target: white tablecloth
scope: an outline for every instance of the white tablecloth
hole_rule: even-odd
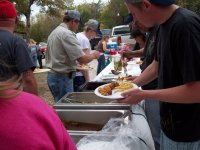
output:
[[[113,66],[114,63],[112,61],[108,66],[97,75],[92,81],[100,81],[98,82],[102,81],[102,77],[107,75],[111,75],[111,69],[112,71],[114,67]],[[127,66],[127,71],[128,75],[140,75],[141,71],[140,66],[139,68],[139,64],[132,64]],[[122,73],[117,76],[126,76],[124,75],[124,71],[122,68]]]
[[[144,110],[143,104],[143,100],[141,103],[137,105],[133,105],[132,108],[132,119],[133,123],[139,131],[140,133],[140,138],[145,141],[146,144],[150,150],[154,150],[155,149],[153,140],[149,125],[148,124]]]

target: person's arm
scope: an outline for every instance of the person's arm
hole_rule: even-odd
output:
[[[177,103],[200,103],[200,95],[199,91],[200,87],[200,81],[195,81],[193,82],[187,83],[183,85],[171,88],[159,90],[144,91],[145,97],[149,98],[153,98],[159,99],[164,102]]]
[[[81,71],[83,75],[85,78],[85,82],[89,82],[90,81],[89,72],[88,70],[83,70]]]
[[[76,60],[80,63],[85,63],[83,64],[91,62],[93,59],[98,59],[100,55],[101,54],[97,51],[94,51],[92,54],[84,55]]]
[[[85,70],[83,70],[81,71],[83,75],[85,78],[86,82],[89,82],[90,78],[89,77],[89,72]],[[88,48],[84,48],[86,49],[83,49],[83,51],[86,55],[90,54],[90,50]],[[87,64],[86,63],[86,65],[87,65]]]
[[[153,90],[138,90],[140,89],[135,90],[131,90],[122,94],[125,98],[121,100],[119,100],[119,102],[124,103],[135,104],[139,102],[144,99],[153,99],[165,102],[176,103],[200,103],[200,95],[199,91],[200,87],[200,81],[197,81],[189,83],[179,86],[165,89]],[[142,74],[133,81],[133,82],[139,86],[145,85],[157,77],[156,75],[157,69],[155,69],[155,67],[158,68],[158,63],[154,60],[152,64],[146,68]]]
[[[138,76],[134,81],[133,79],[133,83],[134,83],[139,86],[141,86],[145,85],[149,83],[155,79],[157,78],[158,66],[158,62],[154,60],[141,74],[142,75]]]
[[[139,49],[141,50],[129,51],[124,51],[123,53],[123,57],[130,59],[134,57],[143,57],[144,55],[144,48]]]
[[[107,43],[104,41],[102,42],[103,46],[103,51],[106,52],[110,51],[110,49],[107,49]]]
[[[37,87],[37,83],[32,70],[30,69],[22,73],[23,88],[23,91],[25,91],[29,93],[31,93],[37,95],[38,95]]]
[[[155,90],[138,90],[140,89],[135,90],[131,90],[122,94],[125,98],[118,101],[121,103],[137,104],[139,102],[144,99],[153,99],[165,102],[174,103],[190,104],[191,103],[200,103],[200,95],[199,91],[200,87],[200,81],[196,81],[188,83],[187,83],[183,85],[171,88]]]
[[[90,50],[88,48],[84,48],[86,49],[83,49],[83,51],[86,55],[89,54],[90,54]]]

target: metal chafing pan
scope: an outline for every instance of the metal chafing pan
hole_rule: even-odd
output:
[[[118,103],[111,102],[110,100],[96,96],[94,93],[95,92],[74,92],[64,95],[53,107],[56,109],[118,109],[129,110],[131,106],[131,105],[128,104]]]
[[[92,124],[105,125],[108,121],[111,118],[115,118],[124,117],[124,113],[125,115],[128,110],[109,110],[103,109],[105,110],[87,109],[56,109],[56,111],[61,120],[65,120],[74,122],[78,122]],[[73,130],[72,128],[71,130]]]
[[[112,118],[129,118],[130,116],[129,110],[110,110],[104,109],[106,110],[87,109],[56,109],[57,113],[62,121],[68,132],[72,138],[75,143],[76,143],[82,138],[87,135],[93,134],[98,131],[102,130],[102,129],[107,122]]]

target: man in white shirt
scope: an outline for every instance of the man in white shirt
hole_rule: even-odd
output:
[[[83,32],[80,32],[76,34],[76,36],[80,44],[83,51],[86,55],[89,54],[90,54],[91,50],[90,40],[96,37],[96,36],[99,31],[99,22],[93,19],[89,19],[85,24]],[[76,72],[76,76],[74,80],[74,91],[78,91],[80,86],[84,84],[84,83],[89,81],[89,72],[85,70],[80,70]]]

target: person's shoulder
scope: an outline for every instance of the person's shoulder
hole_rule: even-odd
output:
[[[181,8],[178,8],[176,12],[175,13],[174,17],[177,25],[180,25],[180,28],[194,23],[198,23],[199,25],[200,21],[200,17],[194,12],[184,8],[179,7]],[[184,26],[181,26],[182,25]]]
[[[19,35],[14,35],[14,37],[13,37],[15,40],[17,44],[22,44],[28,46],[28,45],[25,40],[18,36]]]
[[[82,32],[78,32],[77,34],[76,32],[76,36],[82,36]]]
[[[22,98],[22,97],[25,98],[31,98],[26,100],[30,101],[39,102],[39,104],[41,100],[42,102],[42,99],[36,95],[26,92],[22,91],[19,96]],[[36,100],[38,101],[35,101]]]
[[[171,30],[171,33],[174,34],[185,32],[189,32],[190,29],[194,27],[196,28],[196,27],[200,25],[200,20],[198,16],[193,12],[187,9],[180,7],[179,7],[167,21],[161,25],[160,26],[162,30],[163,26],[165,29],[168,28],[168,30]]]
[[[20,95],[15,98],[19,103],[17,105],[26,112],[34,115],[34,114],[41,117],[45,119],[46,118],[52,118],[55,122],[53,123],[60,123],[59,118],[56,113],[54,109],[45,102],[46,101],[40,98],[40,97],[30,93],[25,92],[21,92]]]
[[[63,23],[62,23],[54,29],[51,33],[49,37],[57,35],[58,36],[73,36],[71,35],[75,36],[75,33],[68,29],[66,25]]]
[[[21,92],[21,94],[19,96],[20,99],[24,100],[28,107],[29,104],[29,106],[32,105],[31,107],[33,108],[34,106],[36,110],[37,109],[46,109],[50,111],[52,111],[52,108],[42,99],[38,96],[30,93],[25,92]]]

